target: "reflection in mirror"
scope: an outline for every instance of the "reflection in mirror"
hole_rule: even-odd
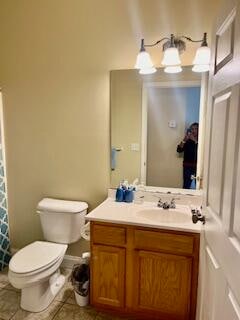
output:
[[[188,87],[181,87],[149,87],[147,90],[147,121],[147,132],[146,177],[146,185],[185,188],[195,188],[195,180],[191,180],[191,175],[196,176],[198,136],[196,128],[198,126],[199,118],[200,86]],[[196,123],[196,125],[191,124]]]
[[[202,146],[201,131],[198,138],[198,122],[202,126],[199,116],[202,112],[205,97],[201,75],[192,72],[190,67],[184,67],[180,74],[165,74],[161,68],[154,75],[140,76],[136,70],[119,70],[111,72],[111,186],[116,187],[121,180],[125,179],[131,182],[137,177],[140,181],[149,186],[181,188],[196,188],[195,177],[201,173]],[[197,162],[199,167],[196,172]]]

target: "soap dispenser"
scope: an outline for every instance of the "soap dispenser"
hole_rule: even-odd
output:
[[[121,183],[120,184],[116,191],[116,202],[123,202],[124,200],[124,194],[125,192]]]
[[[125,189],[123,181],[122,183],[121,181],[116,191],[116,201],[119,202],[123,202],[125,198]]]
[[[133,202],[134,196],[133,186],[132,188],[131,186],[126,190],[125,191],[125,197],[124,201],[128,203],[129,203]]]

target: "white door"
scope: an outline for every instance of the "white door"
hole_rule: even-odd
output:
[[[210,76],[208,106],[207,111],[206,154],[205,152],[204,195],[205,204],[204,208],[207,219],[204,236],[205,240],[202,252],[205,257],[203,280],[199,283],[201,287],[201,301],[198,316],[199,320],[240,320],[240,155],[239,151],[240,143],[240,4],[239,0],[225,0],[221,15],[219,15],[215,30],[212,49],[214,54]]]

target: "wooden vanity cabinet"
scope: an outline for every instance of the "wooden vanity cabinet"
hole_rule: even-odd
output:
[[[91,222],[91,304],[96,307],[105,311],[110,311],[121,314],[127,314],[139,319],[184,320],[195,320],[197,286],[199,246],[199,234],[166,230],[103,223]]]
[[[126,227],[117,227],[113,225],[104,225],[95,223],[91,223],[91,278],[91,300],[92,304],[121,308],[125,308],[125,300],[126,258],[126,251],[125,247],[126,243]]]
[[[125,291],[124,293],[125,281],[125,249],[123,248],[99,245],[93,245],[92,251],[93,259],[92,266],[93,270],[92,279],[94,279],[92,285],[93,301],[99,304],[122,308],[124,307]]]

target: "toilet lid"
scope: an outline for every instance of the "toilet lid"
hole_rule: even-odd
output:
[[[35,271],[44,267],[46,267],[54,263],[60,257],[64,254],[67,248],[67,245],[40,241],[36,241],[20,250],[14,255],[10,261],[9,268],[12,271],[16,273],[27,273]]]
[[[55,213],[78,213],[83,211],[87,209],[88,208],[88,204],[86,202],[76,201],[63,200],[48,198],[44,198],[38,203],[37,210],[40,211],[45,211]]]

